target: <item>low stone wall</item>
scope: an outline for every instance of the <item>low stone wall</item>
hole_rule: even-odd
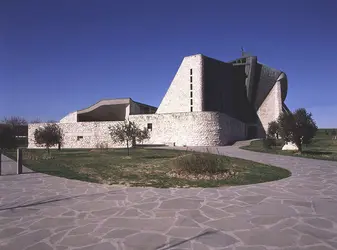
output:
[[[164,144],[180,146],[210,146],[225,145],[235,140],[240,140],[245,138],[245,124],[224,114],[216,112],[186,112],[182,113],[155,114],[139,115],[130,115],[129,120],[134,122],[141,128],[153,127],[150,133],[151,137],[148,141],[144,141],[144,144]],[[95,148],[102,143],[109,147],[126,147],[122,144],[115,144],[111,139],[109,133],[109,126],[113,125],[120,122],[78,122],[76,123],[58,123],[64,133],[64,148]],[[29,148],[36,148],[34,141],[34,131],[37,128],[46,124],[30,124],[28,133],[29,139]]]

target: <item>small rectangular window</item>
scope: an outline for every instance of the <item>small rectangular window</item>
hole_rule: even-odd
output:
[[[147,125],[147,129],[152,131],[152,123],[148,123]]]
[[[193,99],[190,100],[190,105],[193,105]]]
[[[193,107],[190,107],[190,111],[193,112]]]
[[[81,140],[82,138],[83,140],[83,136],[77,136],[77,141]]]
[[[190,76],[190,82],[192,82],[192,76]]]
[[[193,96],[193,92],[191,90],[190,95],[191,99]]]
[[[193,86],[194,85],[190,84],[190,90],[193,90]]]
[[[190,69],[190,75],[192,75],[192,69]]]

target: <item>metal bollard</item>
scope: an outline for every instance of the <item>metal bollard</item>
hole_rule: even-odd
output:
[[[18,148],[17,151],[17,174],[22,174],[22,149]]]

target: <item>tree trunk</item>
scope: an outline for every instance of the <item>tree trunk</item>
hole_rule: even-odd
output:
[[[48,156],[50,154],[50,150],[48,145],[47,148]]]
[[[129,155],[129,144],[127,139],[127,145],[128,157]]]
[[[58,148],[59,152],[61,149],[61,145],[62,144],[58,143]]]

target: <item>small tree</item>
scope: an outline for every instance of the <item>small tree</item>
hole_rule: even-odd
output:
[[[314,137],[318,129],[315,122],[312,117],[312,114],[307,112],[304,108],[300,108],[302,109],[298,109],[292,114],[283,113],[279,116],[278,121],[280,136],[287,142],[293,142],[298,148],[300,153],[302,151],[302,144],[307,144],[311,143],[312,138]]]
[[[277,122],[278,121],[273,121],[269,123],[267,132],[267,136],[271,138],[275,138],[278,139],[279,130],[279,126]]]
[[[115,143],[119,142],[124,143],[126,142],[127,146],[128,156],[130,155],[129,148],[130,141],[132,143],[131,147],[132,146],[135,139],[139,136],[139,132],[140,130],[134,122],[130,121],[125,121],[109,127],[110,135],[112,139]]]
[[[137,139],[138,142],[143,144],[143,141],[148,139],[150,138],[150,134],[148,129],[144,128],[143,130],[139,130],[138,132]]]
[[[62,129],[56,124],[48,124],[43,127],[37,128],[34,133],[34,138],[37,145],[46,147],[49,155],[50,152],[50,147],[57,145],[61,145],[63,142],[63,136]]]

